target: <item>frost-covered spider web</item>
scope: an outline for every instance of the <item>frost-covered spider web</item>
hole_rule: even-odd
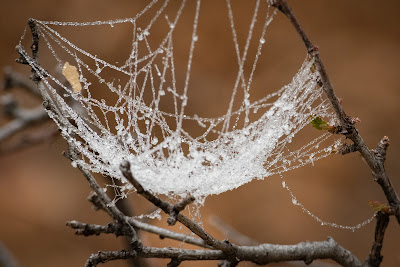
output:
[[[240,21],[240,15],[234,13],[228,0],[226,6],[226,27],[231,33],[231,42],[225,45],[233,47],[231,58],[235,59],[236,68],[234,79],[229,83],[231,94],[224,108],[225,112],[214,116],[202,116],[193,112],[190,106],[196,100],[188,98],[192,89],[200,90],[192,83],[195,49],[202,40],[199,34],[199,22],[202,18],[200,1],[193,3],[166,1],[159,3],[153,1],[133,18],[119,20],[78,23],[36,20],[41,39],[40,48],[41,55],[52,55],[42,60],[40,67],[26,55],[27,61],[42,78],[45,85],[41,93],[55,104],[56,110],[49,110],[49,115],[55,120],[67,141],[74,144],[80,153],[79,163],[91,171],[125,181],[119,169],[120,164],[126,159],[131,163],[132,173],[145,188],[155,193],[175,197],[190,194],[196,197],[204,197],[234,189],[254,179],[260,179],[306,165],[331,154],[339,146],[340,140],[332,141],[331,134],[313,130],[314,135],[302,144],[292,141],[306,127],[310,127],[310,115],[317,115],[335,125],[335,118],[318,82],[319,78],[311,59],[307,58],[287,85],[272,93],[265,92],[263,97],[252,100],[251,93],[258,88],[253,88],[260,59],[268,40],[267,33],[274,16],[274,10],[261,1],[256,1],[244,43],[238,41],[237,25]],[[81,28],[114,30],[120,25],[130,26],[126,34],[131,36],[131,51],[121,64],[106,60],[80,45],[78,40],[67,39],[61,31]],[[177,31],[186,11],[191,17],[190,32],[185,32],[186,40]],[[185,53],[185,68],[178,69],[177,59],[181,53]],[[77,77],[62,71],[69,66],[76,66]],[[117,188],[122,196],[131,189],[130,184]],[[186,44],[187,49],[180,48],[182,42]],[[260,31],[253,30],[258,26]]]

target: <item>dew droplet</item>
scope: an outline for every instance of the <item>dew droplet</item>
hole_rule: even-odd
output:
[[[152,144],[155,145],[158,143],[158,138],[156,137],[155,136],[152,140]]]

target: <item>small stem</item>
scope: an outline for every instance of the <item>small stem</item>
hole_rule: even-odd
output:
[[[222,242],[217,240],[209,234],[200,226],[185,216],[178,212],[176,216],[177,220],[206,242],[206,244],[215,248],[223,251],[229,254],[233,254],[236,247],[228,242]],[[120,168],[122,173],[127,180],[137,189],[137,193],[141,195],[156,206],[162,209],[166,214],[170,214],[174,210],[174,206],[162,200],[154,195],[149,191],[145,190],[141,184],[135,179],[130,169],[130,164],[127,160],[121,164]]]
[[[377,221],[375,231],[374,241],[368,259],[365,261],[372,267],[378,267],[382,261],[383,257],[381,254],[381,251],[383,244],[384,235],[390,219],[389,216],[390,215],[380,212],[376,215]]]
[[[396,208],[396,212],[395,217],[400,225],[400,200],[385,170],[383,162],[373,154],[371,152],[358,132],[354,124],[356,120],[346,115],[336,95],[325,68],[321,59],[319,56],[319,51],[317,47],[313,45],[300,25],[292,10],[286,1],[287,0],[270,0],[270,4],[280,10],[285,15],[286,15],[302,39],[310,56],[314,59],[315,65],[320,75],[323,90],[325,94],[330,101],[343,129],[341,133],[351,140],[352,140],[355,146],[367,163],[371,170],[375,181],[381,186],[390,205]],[[387,145],[385,149],[386,152]]]

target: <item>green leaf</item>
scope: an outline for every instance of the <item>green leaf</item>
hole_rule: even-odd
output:
[[[326,121],[322,120],[320,117],[316,116],[310,115],[311,120],[311,124],[315,129],[320,130],[327,130],[331,132],[335,132],[333,131],[337,128],[334,126],[329,125]]]
[[[389,210],[389,208],[387,204],[374,200],[369,200],[369,204],[371,208],[377,212],[382,212],[387,213]]]

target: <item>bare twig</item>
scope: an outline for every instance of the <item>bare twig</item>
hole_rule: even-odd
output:
[[[344,155],[347,154],[354,152],[359,151],[356,145],[353,143],[354,144],[346,145],[348,144],[343,144],[343,146],[338,150],[338,154]]]
[[[192,226],[200,227],[181,214],[178,214],[178,221],[186,226],[205,241],[209,245],[222,252],[223,257],[217,259],[232,261],[232,260],[245,261],[251,261],[260,264],[283,261],[303,260],[306,263],[310,263],[316,259],[323,259],[330,258],[345,266],[362,266],[363,263],[358,260],[352,253],[346,250],[339,245],[331,238],[324,242],[307,242],[292,246],[276,245],[264,244],[257,246],[248,247],[235,245],[225,241],[221,242],[212,237],[201,228],[199,232]],[[172,209],[172,205],[159,199],[150,192],[145,190],[137,180],[133,176],[130,170],[130,166],[129,162],[124,162],[121,166],[121,170],[124,175],[134,186],[137,190],[138,194],[140,194],[167,213]],[[209,251],[203,251],[202,257],[196,259],[206,259]],[[179,257],[180,260],[187,260],[185,257],[185,251],[182,251]],[[312,246],[318,246],[317,250],[320,254],[313,250]],[[143,255],[140,251],[137,256],[147,257],[149,255]],[[268,255],[264,258],[262,255]]]
[[[123,259],[127,259],[136,258],[137,254],[135,251],[129,251],[124,250],[120,251],[110,251],[106,252],[100,251],[96,254],[92,254],[87,261],[85,265],[85,267],[91,267],[96,266],[100,263],[104,263],[109,261]]]
[[[212,248],[205,244],[205,243],[202,239],[196,238],[182,234],[159,227],[155,226],[145,223],[139,221],[132,218],[126,218],[129,222],[134,228],[158,235],[162,238],[166,238],[183,242],[201,247],[208,248]],[[83,223],[76,221],[69,221],[66,225],[72,228],[78,230],[74,234],[81,235],[98,235],[103,233],[106,234],[110,233],[115,234],[118,232],[121,227],[118,223],[110,223],[106,226],[93,224],[89,224]],[[118,233],[121,235],[121,232]]]
[[[47,120],[48,116],[41,106],[31,110],[20,109],[18,112],[18,117],[0,128],[0,142],[2,142],[14,134],[36,123],[40,123]]]
[[[229,254],[233,255],[235,250],[236,246],[232,244],[227,240],[222,242],[217,240],[208,233],[200,226],[185,216],[180,213],[176,213],[177,220],[206,242],[206,244],[222,251]],[[145,190],[141,184],[136,180],[131,172],[130,168],[130,164],[127,160],[121,164],[120,168],[124,176],[136,189],[137,193],[141,195],[151,202],[156,206],[160,208],[167,214],[171,214],[174,208],[174,206],[160,199],[154,195],[149,191]]]
[[[231,256],[219,250],[198,250],[175,248],[165,248],[143,247],[134,252],[120,251],[100,252],[91,256],[86,266],[94,266],[99,263],[113,260],[124,259],[131,257],[160,258],[165,258],[176,259],[180,261],[201,260],[225,260],[234,263],[234,261],[248,261],[260,264],[266,264],[275,262],[290,261],[303,261],[308,264],[317,259],[331,259],[344,266],[360,267],[365,265],[357,259],[353,254],[339,245],[330,237],[327,241],[311,242],[303,242],[296,245],[281,245],[263,244],[256,246],[241,246],[237,248],[236,258],[232,260]]]
[[[36,130],[33,130],[14,141],[9,142],[5,145],[2,144],[0,148],[0,155],[7,155],[12,152],[15,152],[30,146],[48,141],[59,136],[59,132],[57,127],[53,124],[47,125],[46,123],[45,125]]]
[[[218,263],[218,267],[233,267],[237,266],[238,262],[236,261],[227,260],[223,260]]]
[[[94,177],[93,177],[91,173],[84,169],[80,163],[77,163],[77,167],[86,178],[88,181],[90,186],[99,198],[104,204],[105,209],[112,218],[116,220],[123,225],[129,227],[130,234],[127,236],[131,237],[131,242],[132,246],[137,247],[135,246],[140,246],[140,242],[137,238],[136,232],[132,226],[128,222],[126,217],[115,205],[110,199],[107,195],[98,184]],[[69,144],[70,149],[69,158],[73,161],[77,160],[78,158],[74,149],[73,144]]]
[[[42,123],[48,120],[48,116],[41,105],[33,109],[25,109],[19,106],[18,103],[11,94],[2,96],[1,100],[1,104],[3,107],[3,111],[7,116],[12,118],[13,120],[0,128],[0,143],[15,134],[35,124]],[[37,96],[41,96],[39,91],[33,82],[20,73],[15,72],[10,68],[4,68],[4,74],[3,89],[5,90],[17,88],[22,88],[26,90],[31,94]],[[41,142],[43,140],[49,137],[49,133],[53,135],[54,131],[46,131],[46,133],[40,132],[44,135],[30,134],[24,137],[17,142],[15,142],[11,145],[6,147],[2,144],[0,153],[3,153],[19,149],[28,145]]]
[[[208,248],[212,248],[206,244],[204,240],[186,235],[178,233],[162,228],[145,223],[139,221],[132,218],[129,218],[129,222],[135,227],[142,230],[147,231],[147,232],[159,235],[161,239],[167,238],[183,242],[201,247]]]
[[[286,15],[302,39],[310,56],[314,59],[315,65],[320,75],[322,85],[325,93],[336,113],[341,125],[339,133],[343,134],[353,142],[358,150],[369,166],[375,181],[381,186],[390,205],[394,207],[396,211],[395,217],[400,225],[400,200],[384,168],[384,163],[379,156],[374,155],[366,145],[355,126],[356,119],[346,115],[339,100],[336,95],[320,56],[318,48],[314,45],[312,43],[302,28],[286,0],[270,0],[271,5],[277,8],[285,15]],[[386,144],[385,151],[387,146]]]
[[[384,136],[379,143],[377,148],[376,148],[374,152],[375,156],[375,158],[383,164],[385,164],[384,163],[386,159],[386,153],[387,149],[390,144],[390,141],[388,137],[386,136]]]
[[[380,253],[385,230],[388,223],[389,214],[382,214],[378,217],[374,243],[368,260],[364,263],[359,260],[349,251],[340,246],[331,237],[327,241],[317,242],[303,242],[296,245],[281,245],[263,244],[255,246],[238,246],[227,241],[219,241],[206,232],[202,227],[180,213],[194,198],[190,196],[179,203],[174,205],[164,201],[145,189],[135,178],[131,172],[129,162],[122,162],[121,170],[126,179],[136,188],[137,192],[169,215],[169,224],[174,224],[177,220],[202,239],[189,237],[170,231],[143,223],[128,217],[118,209],[99,185],[93,176],[79,161],[79,156],[74,145],[70,140],[69,133],[62,133],[69,146],[68,157],[77,163],[78,168],[86,178],[90,186],[95,193],[91,199],[95,206],[105,211],[116,221],[106,226],[84,224],[77,222],[69,222],[68,225],[78,230],[78,234],[88,235],[104,233],[110,233],[131,237],[131,250],[100,252],[91,256],[85,266],[95,266],[99,263],[120,259],[124,259],[140,257],[147,258],[166,258],[171,259],[169,266],[178,266],[182,261],[193,260],[222,260],[225,266],[234,266],[241,261],[249,261],[259,264],[287,261],[303,261],[308,264],[317,259],[331,259],[344,266],[378,266],[383,258]],[[321,76],[320,82],[340,121],[337,131],[353,141],[354,146],[350,145],[344,152],[359,151],[371,168],[374,178],[381,186],[385,193],[393,212],[400,223],[400,201],[392,186],[384,168],[386,152],[389,143],[387,138],[383,139],[377,149],[371,152],[366,146],[354,125],[356,120],[346,115],[333,89],[319,55],[318,47],[314,46],[305,34],[289,6],[285,0],[270,0],[272,4],[284,13],[290,20],[301,37]],[[59,124],[68,128],[74,128],[68,120],[64,118],[54,102],[48,95],[41,77],[46,75],[40,67],[38,54],[39,34],[35,21],[31,19],[28,21],[33,37],[31,59],[20,45],[17,49],[21,55],[19,63],[32,65],[32,74],[31,78],[36,84],[43,97],[45,108]],[[178,248],[158,248],[142,246],[134,228],[156,233],[160,236],[182,241],[211,249],[203,249],[193,250]]]
[[[204,240],[197,238],[192,237],[187,235],[174,232],[160,227],[154,226],[144,222],[135,219],[130,217],[131,218],[127,218],[129,222],[134,228],[149,232],[160,236],[161,240],[162,239],[166,238],[183,242],[201,247],[208,248],[212,248],[206,244]],[[90,202],[92,202],[95,208],[105,210],[107,213],[106,207],[103,203],[99,198],[95,192],[92,192],[88,198]]]
[[[188,196],[178,203],[173,206],[169,214],[170,215],[167,221],[169,225],[175,225],[179,212],[180,212],[185,209],[186,206],[192,203],[195,199],[193,196]]]
[[[376,217],[377,218],[377,222],[375,231],[375,235],[373,245],[370,252],[368,259],[366,261],[370,266],[375,267],[379,266],[382,261],[383,257],[381,254],[381,250],[383,245],[383,242],[385,231],[389,222],[389,215],[381,212],[379,212]]]
[[[98,210],[103,210],[107,212],[107,210],[105,204],[103,203],[95,192],[91,192],[88,197],[89,203],[90,201],[93,205],[93,209],[97,211]]]
[[[128,217],[132,217],[135,215],[134,212],[130,199],[126,198],[121,198],[123,199],[119,199],[116,203],[116,206],[124,215]],[[145,259],[141,258],[134,258],[129,259],[131,267],[143,267],[147,266]],[[117,179],[113,179],[112,177],[108,176],[107,175],[108,182],[112,182],[118,186],[122,185],[121,181]],[[129,249],[130,243],[131,241],[129,236],[125,239],[126,245]],[[136,230],[138,229],[134,227],[134,228],[137,233],[137,238],[140,239],[140,233]],[[116,193],[114,190],[114,194],[112,197],[116,197]],[[117,235],[120,233],[116,233]],[[122,227],[125,228],[127,227]]]
[[[32,94],[41,98],[41,95],[34,83],[24,75],[20,73],[13,71],[10,67],[6,67],[4,70],[4,74],[3,89],[5,90],[17,88],[21,88]]]
[[[180,265],[181,262],[182,264],[182,260],[181,260],[177,258],[172,258],[171,260],[167,265],[167,267],[176,267]]]
[[[77,235],[89,236],[93,235],[108,234],[114,234],[118,237],[119,236],[128,236],[130,235],[130,231],[127,227],[117,223],[111,222],[105,226],[101,225],[91,224],[82,223],[77,221],[70,221],[66,222],[66,226],[68,226],[76,230],[75,233]]]

